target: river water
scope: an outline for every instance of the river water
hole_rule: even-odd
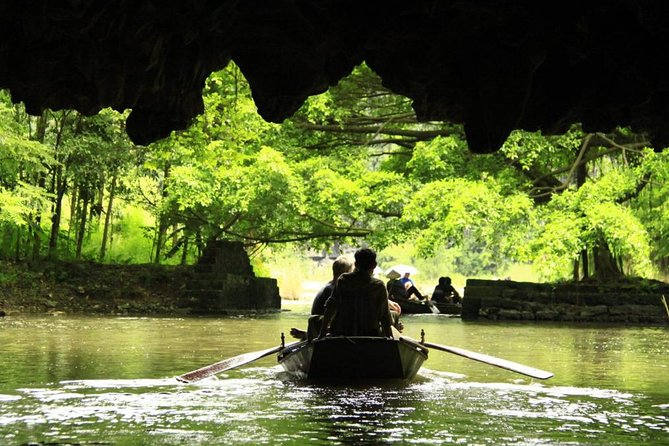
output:
[[[250,317],[198,318],[66,317],[0,317],[0,445],[92,444],[117,445],[341,444],[590,445],[669,445],[669,329],[661,327],[488,323],[473,323],[438,315],[403,316],[406,334],[417,339],[424,328],[427,341],[464,348],[555,372],[553,379],[540,381],[433,349],[417,378],[406,384],[372,383],[330,386],[296,382],[284,374],[273,356],[191,385],[177,382],[175,376],[231,356],[279,345],[281,332],[288,333],[290,326],[304,327],[309,304],[292,303],[280,314]]]

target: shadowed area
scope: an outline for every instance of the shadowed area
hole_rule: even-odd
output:
[[[582,122],[586,132],[608,131],[619,125],[650,134],[657,148],[669,143],[665,122],[669,116],[669,83],[663,66],[669,46],[668,9],[663,1],[636,1],[544,2],[519,1],[371,0],[359,3],[349,0],[193,1],[164,5],[149,0],[39,2],[4,1],[0,7],[0,88],[9,88],[14,101],[23,101],[31,114],[46,109],[71,108],[90,115],[103,108],[132,109],[126,130],[135,143],[146,144],[169,135],[172,130],[185,128],[203,109],[201,90],[208,75],[234,60],[249,81],[259,113],[268,121],[279,122],[292,115],[308,96],[322,92],[348,74],[355,65],[365,61],[392,91],[410,97],[420,120],[445,120],[464,124],[470,149],[475,152],[495,152],[513,129],[540,130],[547,134],[563,132],[571,123]]]

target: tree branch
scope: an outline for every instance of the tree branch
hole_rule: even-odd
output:
[[[389,218],[394,217],[401,218],[402,214],[399,212],[393,212],[370,208],[365,208],[365,212],[381,216],[385,218]]]
[[[335,133],[379,134],[399,136],[412,137],[422,141],[430,140],[438,136],[450,136],[454,133],[450,130],[416,130],[404,129],[388,128],[382,125],[380,126],[351,126],[325,125],[306,123],[296,123],[296,127],[306,130],[319,131]]]
[[[251,241],[257,244],[261,244],[299,242],[310,240],[321,239],[319,238],[329,239],[345,237],[363,237],[368,236],[371,232],[371,230],[361,230],[357,232],[335,232],[329,233],[307,234],[296,235],[292,237],[277,238],[269,237],[256,237],[239,234],[229,230],[224,232],[229,235],[233,236],[242,240]]]

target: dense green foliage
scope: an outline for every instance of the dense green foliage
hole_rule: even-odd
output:
[[[667,203],[669,166],[666,153],[648,150],[642,136],[620,129],[610,134],[586,134],[576,127],[559,137],[515,131],[498,154],[474,155],[468,151],[461,127],[449,123],[417,122],[408,101],[385,90],[372,71],[363,65],[323,95],[311,98],[293,117],[280,125],[267,123],[257,115],[249,88],[238,68],[233,65],[211,75],[204,90],[205,112],[189,129],[146,147],[134,147],[124,134],[124,115],[106,109],[91,118],[72,111],[45,111],[42,116],[27,116],[20,105],[13,105],[6,94],[0,94],[0,255],[5,258],[70,257],[120,262],[192,262],[209,238],[241,239],[251,248],[288,245],[317,250],[366,243],[380,249],[401,245],[409,248],[414,258],[430,258],[449,271],[467,276],[503,274],[511,263],[533,263],[545,278],[555,279],[624,274],[657,277],[667,270],[669,224]]]

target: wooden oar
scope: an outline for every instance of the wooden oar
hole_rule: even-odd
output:
[[[438,314],[442,313],[440,311],[432,301],[427,297],[425,297],[426,304],[427,304],[433,314]]]
[[[403,339],[422,345],[426,347],[451,353],[470,359],[498,367],[538,379],[547,379],[555,375],[550,372],[538,369],[503,359],[494,357],[488,355],[459,348],[426,342],[419,342],[410,338],[403,337]]]
[[[189,383],[203,379],[214,375],[252,362],[280,351],[284,348],[297,343],[297,341],[283,346],[279,346],[259,351],[246,353],[226,359],[184,374],[177,377],[176,379],[182,382]]]

